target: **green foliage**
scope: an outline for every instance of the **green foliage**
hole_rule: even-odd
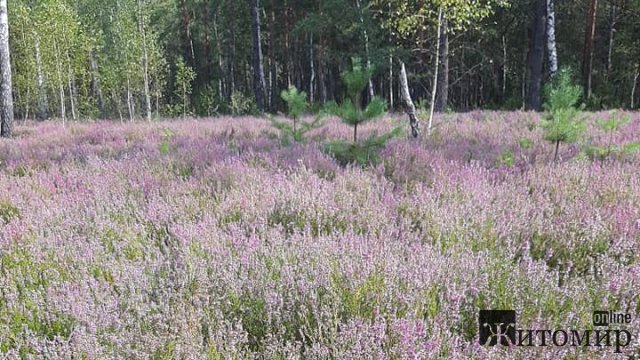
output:
[[[323,125],[322,115],[317,115],[313,121],[306,122],[308,121],[293,120],[293,124],[283,121],[279,121],[274,118],[271,118],[272,126],[280,130],[282,135],[281,144],[286,146],[290,144],[292,140],[296,142],[304,142],[306,134],[311,130],[315,129]]]
[[[514,166],[515,162],[514,156],[513,152],[509,150],[504,150],[500,155],[497,160],[498,165],[500,165],[510,167]]]
[[[171,145],[170,140],[176,135],[168,128],[164,128],[163,131],[162,135],[162,139],[159,146],[159,150],[162,155],[168,155],[171,151]]]
[[[219,114],[220,106],[219,98],[219,94],[217,94],[216,88],[210,85],[206,85],[197,95],[195,101],[196,113],[201,116],[205,116],[209,117],[214,116]]]
[[[317,116],[314,121],[309,122],[299,121],[308,105],[306,98],[306,93],[298,90],[295,86],[291,85],[288,89],[281,92],[281,98],[287,103],[288,113],[292,120],[292,124],[271,119],[272,125],[280,130],[282,134],[282,144],[286,145],[290,144],[292,140],[296,142],[303,142],[307,132],[322,125],[322,115]]]
[[[356,57],[352,59],[352,71],[347,71],[341,74],[342,79],[346,86],[347,90],[347,96],[355,103],[359,105],[359,101],[361,92],[365,89],[372,74],[370,69],[365,69],[361,64],[361,59]]]
[[[533,140],[532,140],[528,138],[523,138],[518,141],[518,143],[520,148],[526,150],[526,149],[530,149],[533,145]]]
[[[389,140],[402,134],[402,128],[398,127],[391,132],[381,135],[372,135],[362,142],[353,143],[342,140],[333,141],[328,143],[323,147],[323,151],[333,157],[340,165],[345,166],[351,164],[356,164],[362,167],[378,164],[381,159],[378,151],[384,148]]]
[[[368,82],[371,75],[371,71],[363,69],[358,58],[353,58],[353,70],[341,74],[347,88],[347,94],[349,99],[339,106],[332,103],[325,107],[325,111],[341,118],[343,122],[354,127],[354,138],[353,136],[354,145],[357,141],[357,129],[358,125],[376,118],[384,114],[386,107],[386,102],[379,98],[373,98],[363,111],[361,105],[361,94],[364,90]]]
[[[544,106],[546,111],[545,117],[542,121],[541,125],[544,131],[544,139],[556,145],[554,159],[557,159],[559,143],[571,143],[575,142],[585,129],[584,119],[579,119],[578,117],[582,108],[576,106],[582,94],[582,90],[578,85],[573,85],[571,71],[567,69],[561,69],[552,83],[545,85],[545,94],[546,102]]]
[[[608,119],[598,121],[597,124],[599,128],[608,133],[612,133],[619,130],[623,126],[630,122],[630,116],[618,116],[617,112],[613,111]]]
[[[326,144],[322,149],[336,159],[341,165],[356,164],[363,166],[377,164],[380,160],[378,152],[385,146],[389,139],[396,136],[400,133],[400,129],[396,128],[391,132],[381,135],[372,135],[364,141],[359,143],[357,133],[358,125],[379,117],[386,111],[386,102],[375,96],[363,110],[361,106],[361,95],[368,83],[371,74],[369,70],[363,69],[358,58],[353,58],[353,70],[341,74],[347,88],[348,99],[340,105],[330,102],[324,107],[324,112],[341,118],[344,123],[353,127],[353,142],[349,143],[341,140],[331,142]]]
[[[20,210],[12,204],[7,200],[2,200],[0,203],[0,219],[4,224],[8,224],[12,220],[20,216]]]

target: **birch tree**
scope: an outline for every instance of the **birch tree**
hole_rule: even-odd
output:
[[[0,87],[1,107],[0,111],[1,123],[0,137],[12,137],[14,115],[13,102],[11,65],[9,39],[9,25],[7,7],[7,0],[0,0],[0,66],[1,70]]]

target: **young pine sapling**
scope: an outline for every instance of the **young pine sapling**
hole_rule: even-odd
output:
[[[345,83],[348,97],[346,101],[341,104],[329,103],[325,108],[325,112],[338,116],[345,123],[353,127],[353,138],[351,143],[343,141],[335,141],[327,144],[324,150],[329,153],[340,163],[344,165],[351,163],[356,163],[362,166],[377,162],[379,158],[377,151],[385,146],[388,141],[400,133],[400,127],[391,132],[381,135],[372,135],[362,142],[358,142],[358,126],[364,123],[380,117],[387,110],[385,101],[377,97],[373,97],[366,107],[362,106],[362,96],[371,76],[371,71],[362,67],[359,59],[353,58],[353,69],[342,74],[342,78]]]
[[[353,143],[356,144],[358,139],[358,126],[381,116],[386,110],[386,105],[385,101],[375,96],[363,110],[362,105],[362,94],[369,81],[371,74],[370,69],[363,68],[358,58],[353,58],[353,69],[342,74],[342,78],[346,86],[348,99],[342,104],[330,110],[337,116],[341,118],[343,122],[353,127]]]
[[[554,161],[557,161],[559,147],[561,143],[575,143],[584,130],[584,119],[578,118],[583,106],[578,107],[577,104],[582,92],[581,87],[573,84],[571,79],[572,75],[569,69],[562,69],[557,75],[552,83],[545,85],[545,93],[546,101],[544,105],[546,112],[541,124],[544,131],[544,139],[555,144]]]
[[[290,136],[297,142],[301,142],[304,140],[304,136],[308,131],[321,125],[321,118],[319,115],[313,122],[307,122],[301,121],[302,116],[308,106],[306,93],[298,90],[295,86],[289,86],[289,89],[281,91],[281,98],[286,102],[289,116],[292,120],[293,126],[287,122],[282,122],[271,119],[273,126],[279,129],[283,132],[286,141],[287,143]]]

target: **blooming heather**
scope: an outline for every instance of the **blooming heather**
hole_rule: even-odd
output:
[[[50,122],[17,126],[15,139],[0,141],[0,357],[63,359],[279,359],[582,358],[630,357],[640,351],[637,338],[618,355],[609,347],[482,347],[478,342],[477,314],[479,309],[515,309],[521,328],[590,329],[592,310],[614,310],[633,314],[634,336],[640,331],[640,255],[640,156],[636,154],[595,162],[580,154],[584,145],[606,145],[610,137],[595,125],[609,113],[591,114],[583,141],[560,149],[559,162],[553,162],[553,147],[543,141],[537,114],[518,112],[478,112],[441,116],[432,137],[420,140],[394,139],[382,153],[382,162],[374,168],[341,167],[321,151],[323,141],[351,137],[351,130],[334,118],[309,134],[310,142],[283,147],[268,120],[251,118],[224,118],[124,125],[113,123],[72,124],[66,128]],[[612,137],[619,146],[640,139],[640,113],[630,113],[631,122]],[[386,132],[404,120],[392,116],[361,128],[362,135]]]

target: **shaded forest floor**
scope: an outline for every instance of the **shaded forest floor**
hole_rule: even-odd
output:
[[[17,126],[15,138],[0,143],[0,354],[48,357],[195,359],[286,358],[333,359],[478,358],[580,357],[611,358],[615,348],[551,347],[510,349],[479,346],[477,317],[479,309],[515,309],[520,329],[591,329],[593,310],[611,310],[634,314],[629,330],[636,336],[640,327],[635,319],[640,311],[640,153],[616,154],[604,160],[593,159],[594,146],[624,146],[640,138],[640,113],[629,114],[632,122],[610,136],[595,126],[595,120],[610,117],[609,113],[591,113],[587,133],[578,144],[560,146],[560,161],[553,162],[553,145],[543,141],[537,114],[514,112],[478,112],[439,116],[434,136],[420,140],[394,139],[387,146],[378,165],[367,168],[341,167],[321,151],[321,142],[351,137],[351,130],[334,118],[311,134],[309,143],[281,146],[277,132],[265,119],[229,118],[129,124],[107,123],[61,125],[50,122]],[[383,132],[407,120],[398,116],[365,126],[362,133]],[[627,355],[638,354],[640,343],[634,342],[621,350]]]

